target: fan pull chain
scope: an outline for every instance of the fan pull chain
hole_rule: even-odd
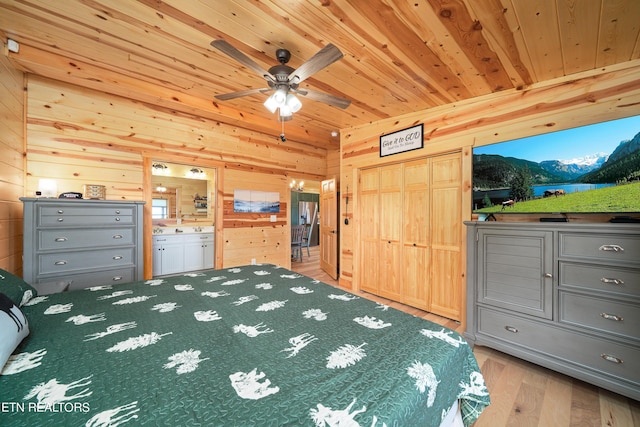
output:
[[[286,139],[284,131],[284,121],[281,121],[281,130],[280,139],[282,142],[286,142]]]

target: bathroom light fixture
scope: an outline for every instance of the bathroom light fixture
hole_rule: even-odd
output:
[[[161,185],[159,185],[156,189],[157,192],[161,192],[162,193],[167,191],[167,188]]]
[[[298,183],[297,184],[296,180],[292,180],[290,184],[290,189],[293,191],[299,192],[303,192],[304,190],[304,183],[305,182],[301,181]]]
[[[162,163],[153,163],[152,166],[152,174],[155,175],[167,175],[170,173],[169,168],[166,164]]]
[[[201,179],[205,178],[206,174],[205,173],[202,169],[193,167],[187,173],[187,177],[197,179]]]

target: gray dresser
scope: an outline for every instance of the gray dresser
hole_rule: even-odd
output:
[[[129,282],[143,279],[143,256],[142,223],[144,202],[127,202],[96,200],[53,199],[20,198],[24,204],[24,232],[23,279],[36,288],[40,294],[48,294],[62,291],[123,282]]]
[[[490,347],[640,401],[640,224],[584,223],[541,223],[467,222],[468,236],[467,324],[465,337],[470,343]]]

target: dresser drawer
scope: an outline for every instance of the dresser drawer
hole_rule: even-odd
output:
[[[40,206],[37,212],[37,226],[51,227],[54,226],[72,226],[76,225],[91,226],[126,224],[135,224],[134,207],[84,206]]]
[[[87,273],[71,274],[61,276],[45,278],[41,278],[33,285],[38,291],[38,295],[44,295],[71,290],[80,289],[102,285],[108,285],[120,283],[128,283],[135,280],[135,268],[130,267],[120,269],[110,270]]]
[[[36,251],[47,250],[62,250],[84,248],[91,248],[109,246],[115,246],[132,245],[135,243],[134,236],[135,231],[133,227],[127,228],[104,228],[86,229],[82,230],[78,229],[46,229],[37,231],[37,246]]]
[[[45,254],[37,254],[38,275],[43,275],[79,271],[90,269],[128,266],[134,264],[134,247],[125,247],[123,248],[116,248],[100,249],[88,251],[60,252]]]
[[[559,285],[562,287],[573,287],[580,288],[584,290],[596,290],[614,294],[624,295],[634,297],[640,297],[640,269],[636,269],[619,267],[615,268],[590,264],[584,264],[565,262],[559,262]]]
[[[597,297],[566,292],[560,292],[559,317],[560,322],[593,329],[609,334],[615,334],[640,341],[640,305],[631,303],[607,300]]]
[[[532,351],[547,355],[575,365],[583,366],[602,373],[620,378],[625,381],[635,383],[640,388],[640,351],[638,347],[615,342],[602,338],[587,335],[556,327],[550,324],[544,324],[509,314],[479,307],[478,312],[479,333],[527,348]]]
[[[606,261],[611,261],[628,262],[638,265],[640,262],[640,235],[632,235],[597,233],[586,234],[576,233],[560,233],[559,238],[560,247],[559,252],[560,257],[568,257]]]

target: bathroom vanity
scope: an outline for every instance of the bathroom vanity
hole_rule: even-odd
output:
[[[213,227],[178,227],[176,228],[156,228],[152,239],[153,267],[152,273],[154,277],[214,268],[214,236]]]

